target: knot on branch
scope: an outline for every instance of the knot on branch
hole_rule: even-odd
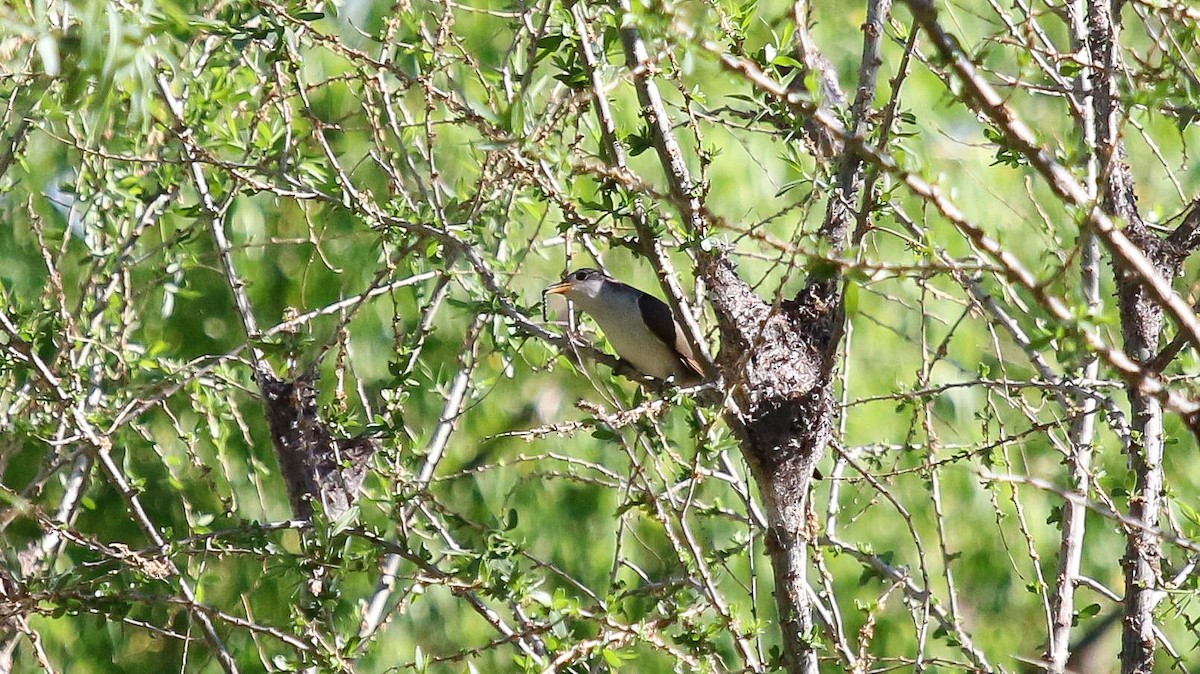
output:
[[[806,484],[812,470],[831,438],[832,431],[833,401],[829,386],[814,389],[796,398],[761,400],[745,418],[746,435],[757,450],[752,458],[757,472],[772,476],[774,482],[784,485],[794,485],[799,489]]]
[[[811,280],[796,297],[772,307],[762,300],[740,279],[727,259],[717,258],[701,264],[722,337],[718,363],[734,391],[740,414],[735,421],[747,441],[748,457],[769,476],[792,471],[797,479],[815,464],[829,441],[833,412],[830,382],[833,358],[841,331],[842,303],[837,279]]]
[[[376,443],[368,438],[334,438],[318,414],[313,374],[306,374],[292,381],[279,380],[270,374],[260,371],[257,376],[263,396],[272,438],[292,506],[293,514],[298,519],[312,519],[314,500],[320,501],[329,519],[337,519],[353,505],[367,472],[370,459],[377,449]]]
[[[1126,351],[1140,363],[1147,363],[1154,357],[1164,324],[1164,309],[1146,288],[1146,282],[1137,271],[1128,267],[1121,256],[1114,256],[1113,264],[1119,302],[1122,308],[1121,315],[1122,331],[1126,344]],[[1166,238],[1160,238],[1148,229],[1140,220],[1131,221],[1124,231],[1130,242],[1139,248],[1161,276],[1168,281],[1178,274],[1187,256],[1174,235]]]
[[[806,285],[793,300],[784,303],[785,310],[798,325],[797,329],[806,333],[806,340],[823,359],[822,368],[826,370],[831,369],[834,356],[843,332],[844,316],[844,308],[841,283],[839,279],[810,277]]]

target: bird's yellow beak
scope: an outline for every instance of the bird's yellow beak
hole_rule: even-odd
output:
[[[562,281],[544,288],[542,295],[542,319],[548,321],[547,311],[549,307],[549,302],[546,296],[551,294],[564,295],[573,287],[571,281]],[[563,297],[563,302],[569,304],[568,298]]]
[[[563,281],[558,283],[551,285],[544,289],[543,295],[550,294],[564,294],[570,290],[574,285],[568,281]]]

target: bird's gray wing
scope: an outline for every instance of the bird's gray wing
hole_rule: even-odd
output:
[[[666,345],[672,348],[680,358],[685,367],[699,377],[703,377],[704,373],[682,331],[674,320],[669,306],[658,298],[646,293],[642,293],[639,298],[639,307],[643,320],[655,336]]]

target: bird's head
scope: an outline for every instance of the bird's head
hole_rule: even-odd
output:
[[[599,298],[606,284],[613,281],[600,270],[593,268],[582,268],[569,273],[559,282],[551,285],[544,290],[544,294],[560,294],[573,301],[585,300],[594,300]]]

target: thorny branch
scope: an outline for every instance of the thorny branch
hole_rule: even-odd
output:
[[[1197,338],[1191,308],[1168,282],[1197,241],[1195,210],[1166,238],[1135,236],[1138,211],[1102,206],[1105,191],[1131,204],[1132,177],[1119,159],[1091,160],[1090,181],[1074,178],[1058,149],[1020,124],[1029,98],[1053,101],[1106,67],[1056,45],[1055,17],[1025,3],[987,3],[993,57],[981,67],[915,2],[919,29],[905,35],[886,1],[867,3],[857,63],[830,62],[820,46],[832,25],[821,6],[798,1],[774,18],[707,3],[700,18],[634,3],[534,3],[511,9],[412,4],[372,23],[322,19],[267,1],[236,27],[219,11],[204,18],[238,39],[202,34],[151,70],[153,136],[124,145],[120,125],[86,133],[93,118],[60,111],[69,124],[8,104],[0,171],[37,185],[31,137],[79,160],[67,226],[38,210],[38,187],[19,186],[1,207],[30,232],[46,289],[5,308],[0,423],[32,421],[16,436],[0,435],[0,470],[36,450],[44,455],[33,478],[4,497],[31,506],[0,511],[0,532],[15,536],[30,521],[45,556],[29,574],[5,568],[0,590],[20,593],[65,566],[136,576],[136,559],[71,514],[109,488],[127,520],[162,534],[132,547],[186,570],[206,601],[136,590],[119,594],[142,610],[167,605],[223,632],[203,655],[272,659],[282,648],[304,662],[359,667],[419,630],[428,606],[478,628],[438,652],[404,653],[396,666],[586,668],[652,653],[686,669],[767,671],[777,640],[760,553],[771,558],[789,668],[997,670],[1018,646],[1063,670],[1084,627],[1082,592],[1152,608],[1188,581],[1197,555],[1169,508],[1161,522],[1121,512],[1107,448],[1129,448],[1146,424],[1116,400],[1131,392],[1192,420],[1199,406],[1172,361]],[[578,393],[554,353],[615,365],[600,346],[576,343],[537,319],[536,289],[558,273],[574,242],[615,268],[621,247],[644,255],[695,346],[717,351],[710,364],[723,381],[726,421],[691,402],[692,390],[651,396],[593,377],[604,401],[570,404]],[[257,529],[238,522],[278,518],[282,479],[258,454],[270,435],[242,402],[283,342],[287,358],[321,365],[303,412],[328,423],[322,444],[369,437],[381,446],[355,520],[336,532],[300,522]],[[934,153],[920,155],[928,174],[896,161],[947,134],[935,110],[911,122],[909,72],[924,66],[959,95],[1056,194],[1027,193],[1053,244],[1036,260],[1010,225],[972,216],[975,195]],[[1098,244],[1110,253],[1143,304],[1173,317],[1178,335],[1168,348],[1116,349],[1105,325]],[[1088,567],[1087,548],[1116,529],[1163,550],[1163,577],[1123,597]],[[1124,68],[1191,67],[1165,23],[1198,20],[1190,7],[1137,0],[1129,21],[1146,21],[1152,50]],[[267,615],[259,598],[313,569],[342,594]],[[23,614],[0,653],[24,655],[51,671],[60,647]],[[1035,588],[1025,599],[974,584],[972,553],[1008,561],[1002,570]],[[119,625],[159,636],[199,653],[186,630],[132,613]],[[811,491],[807,473],[831,441],[836,449],[829,481]],[[1172,625],[1162,616],[1139,635],[1172,657]],[[256,579],[225,596],[206,579],[233,569]],[[789,27],[778,64],[755,51],[779,25]],[[102,602],[75,588],[39,599],[84,601],[83,614],[104,615]],[[1097,107],[1080,90],[1059,111],[1077,124]],[[1046,622],[1045,634],[999,635],[1009,617]],[[1072,248],[1057,205],[1070,205],[1087,236]],[[753,503],[744,469],[725,459],[740,444],[764,503]],[[188,321],[186,345],[174,343],[168,295]],[[1134,119],[1164,170],[1173,149]],[[1105,135],[1110,149],[1124,120],[1118,91]],[[903,656],[883,652],[878,633],[908,637]],[[1061,475],[1065,485],[994,474],[1004,472]],[[251,91],[233,104],[217,96],[231,81]],[[828,502],[820,536],[806,498]],[[42,337],[44,315],[62,321],[61,340]],[[114,443],[92,480],[97,438]],[[86,263],[75,266],[78,231],[89,235]],[[498,27],[482,49],[468,25]],[[348,632],[326,616],[362,613]],[[1038,524],[1061,506],[1061,533]],[[636,158],[630,134],[647,138],[651,152]],[[1187,106],[1169,101],[1162,114],[1181,120]],[[1083,528],[1087,512],[1117,526]],[[996,610],[978,599],[994,594],[1012,604]],[[563,522],[573,537],[569,551],[557,547]],[[836,74],[857,71],[845,97]],[[1005,69],[1021,53],[1032,72]],[[708,292],[686,292],[692,271]],[[150,191],[122,201],[130,182]],[[200,534],[210,517],[233,520]],[[921,52],[930,37],[941,59]]]

